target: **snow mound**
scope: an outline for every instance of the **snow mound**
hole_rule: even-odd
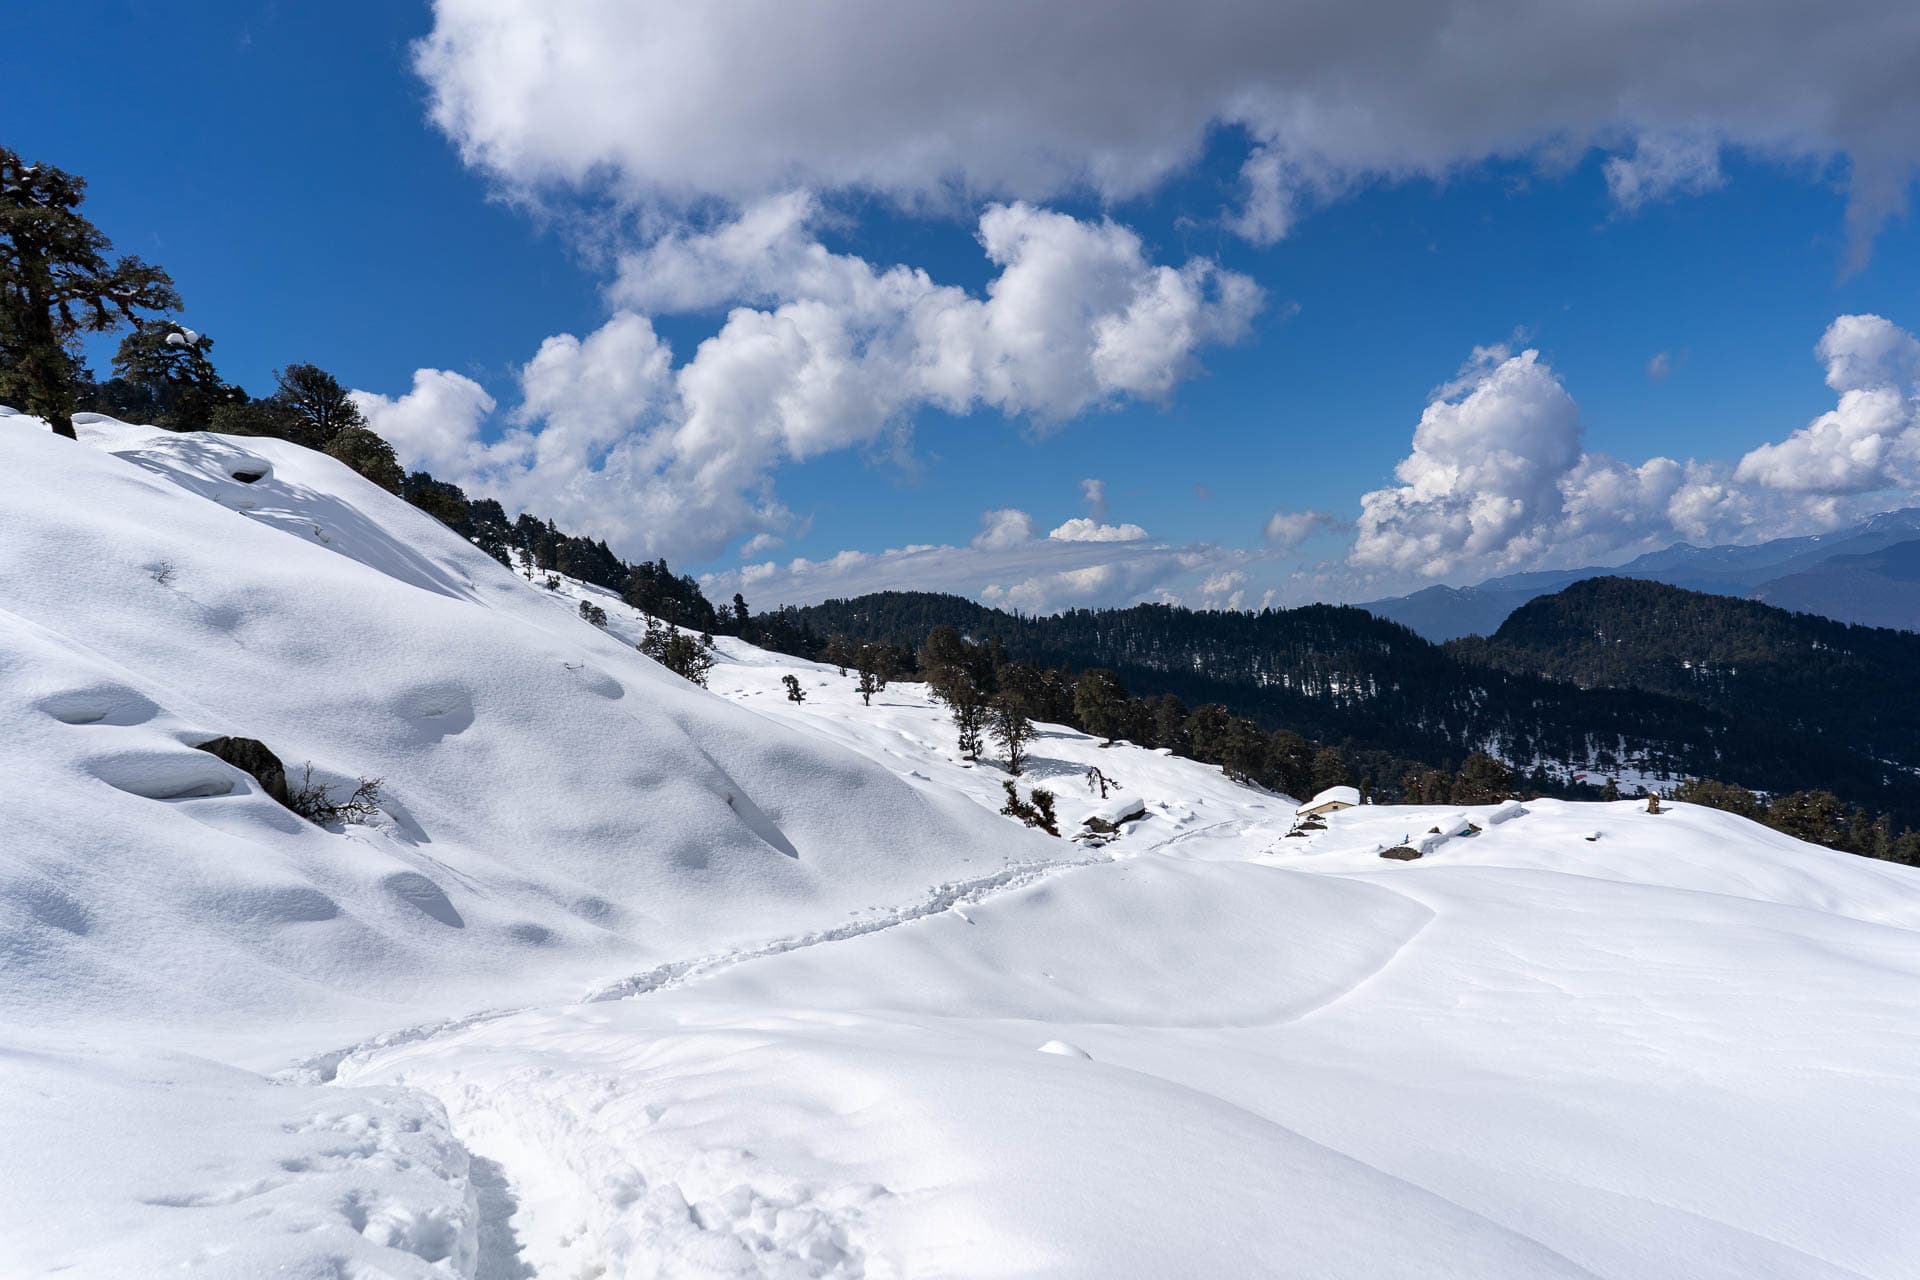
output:
[[[280,441],[173,433],[90,419],[77,446],[15,416],[0,434],[0,752],[10,794],[0,818],[0,1018],[83,1027],[111,1014],[121,1035],[140,1025],[174,1048],[236,1045],[259,1015],[298,1016],[314,1050],[393,1025],[515,999],[579,992],[662,959],[840,920],[872,903],[916,897],[928,883],[1060,855],[1044,837],[689,686],[408,505],[327,457]],[[338,796],[364,778],[381,780],[380,813],[370,822],[327,831],[300,821],[196,743],[227,734],[255,737]]]

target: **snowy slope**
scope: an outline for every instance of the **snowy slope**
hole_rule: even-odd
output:
[[[594,587],[535,588],[333,463],[289,446],[90,423],[80,447],[0,419],[0,1133],[0,1275],[751,1276],[1874,1277],[1920,1275],[1920,1232],[1904,1205],[1920,1152],[1920,874],[1814,848],[1710,810],[1537,802],[1495,810],[1359,807],[1290,837],[1292,803],[1171,756],[1043,725],[1023,785],[1052,788],[1069,835],[1088,814],[1137,798],[1146,814],[1104,846],[1038,835],[999,815],[1003,771],[957,758],[946,717],[916,683],[861,700],[839,672],[722,638],[709,693],[690,688],[632,651],[642,620]],[[384,777],[388,814],[332,831],[303,826],[184,741],[244,732],[335,778]],[[577,619],[581,596],[608,608],[605,634]],[[1412,864],[1377,856],[1400,843],[1429,849]],[[1103,800],[1085,780],[1094,765],[1119,787]]]

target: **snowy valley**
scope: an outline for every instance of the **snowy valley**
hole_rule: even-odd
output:
[[[1710,808],[1532,801],[1499,809],[1360,805],[1296,833],[1295,802],[1176,756],[1040,725],[1021,786],[1055,794],[1060,838],[1002,815],[1004,771],[960,758],[946,712],[920,683],[892,683],[866,703],[843,672],[720,636],[707,691],[636,652],[646,620],[599,587],[531,583],[335,460],[288,443],[82,420],[76,445],[17,415],[0,417],[0,1149],[0,1275],[264,1277],[1542,1277],[1900,1279],[1920,1269],[1920,1229],[1904,1205],[1920,1144],[1920,872],[1818,848]],[[336,795],[378,778],[379,807],[366,821],[308,824],[198,745],[221,735],[255,738]],[[1075,838],[1091,815],[1133,813],[1111,840]]]

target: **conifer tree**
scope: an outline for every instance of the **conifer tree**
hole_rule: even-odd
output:
[[[1312,792],[1316,794],[1332,787],[1352,784],[1352,777],[1344,754],[1338,747],[1329,745],[1321,748],[1314,754],[1309,785]]]
[[[796,704],[802,704],[805,700],[805,694],[797,677],[792,674],[786,674],[782,679],[787,691],[788,700]]]
[[[213,339],[172,324],[149,323],[132,330],[121,342],[111,364],[116,376],[144,393],[158,411],[152,422],[174,430],[209,430],[218,407],[243,400],[245,394],[223,382],[208,356]]]
[[[747,603],[741,593],[737,592],[733,595],[732,602],[733,619],[737,633],[744,633],[750,618],[750,613]]]
[[[1473,752],[1464,763],[1456,779],[1451,798],[1453,803],[1473,805],[1495,803],[1506,800],[1512,795],[1514,782],[1512,771],[1502,762],[1482,752]]]
[[[326,450],[343,430],[353,427],[366,428],[366,422],[346,390],[333,375],[311,364],[293,364],[275,372],[277,398],[290,412],[294,431],[291,437],[295,442],[317,450]]]
[[[836,633],[828,639],[822,655],[826,661],[836,666],[841,676],[846,676],[854,657],[854,651],[851,641],[844,634]]]
[[[994,696],[990,705],[989,716],[992,733],[1001,746],[1008,774],[1018,776],[1023,772],[1026,759],[1026,747],[1032,736],[1032,725],[1019,699],[1003,692]]]
[[[181,300],[166,272],[129,255],[110,262],[111,241],[79,211],[85,199],[86,181],[49,165],[26,163],[16,152],[0,146],[0,400],[47,421],[54,433],[75,439],[72,417],[83,367],[76,350],[80,337],[142,322],[142,313],[178,309]]]
[[[363,426],[348,426],[339,430],[325,448],[325,452],[391,493],[400,494],[406,478],[391,445],[374,432]]]
[[[1082,728],[1092,734],[1105,738],[1107,745],[1112,745],[1124,729],[1126,691],[1116,675],[1110,670],[1094,669],[1082,673],[1075,687],[1074,712]]]

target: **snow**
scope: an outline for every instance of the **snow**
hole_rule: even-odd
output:
[[[1322,790],[1304,804],[1298,807],[1297,814],[1303,817],[1313,814],[1328,806],[1357,806],[1362,802],[1358,788],[1346,785],[1337,785]]]
[[[1920,1234],[1904,1200],[1920,1138],[1920,877],[1687,805],[1355,806],[1291,837],[1296,803],[1187,760],[1041,725],[1021,785],[1055,793],[1062,832],[1138,811],[1104,844],[1048,837],[1005,817],[999,762],[960,758],[948,718],[920,684],[894,683],[864,707],[849,677],[722,637],[709,691],[695,690],[633,651],[644,620],[596,587],[531,585],[330,460],[288,445],[86,421],[79,446],[0,414],[0,1133],[0,1276],[1037,1276],[1910,1277]],[[297,821],[192,742],[251,735],[333,783],[382,778],[381,815],[325,830]],[[583,597],[607,608],[604,632],[577,617]],[[1410,864],[1377,856],[1409,842],[1426,852]]]

